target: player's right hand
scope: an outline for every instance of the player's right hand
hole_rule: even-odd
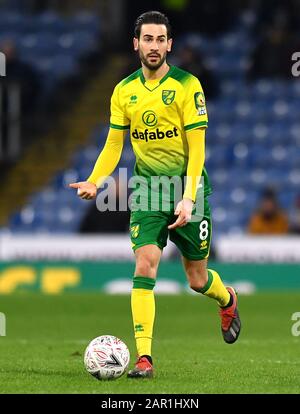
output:
[[[77,195],[82,199],[90,200],[96,198],[97,193],[97,189],[96,185],[87,181],[83,182],[72,183],[68,185],[70,186],[68,187],[77,189]]]

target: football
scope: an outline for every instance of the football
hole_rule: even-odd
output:
[[[107,335],[103,335],[92,340],[85,350],[84,359],[84,363],[87,371],[93,376],[99,380],[106,380],[119,378],[124,374],[129,364],[130,358],[130,354],[128,348],[125,343],[115,336]]]

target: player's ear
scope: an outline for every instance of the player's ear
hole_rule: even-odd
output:
[[[172,39],[168,39],[168,43],[167,50],[169,52],[171,52],[173,40]]]
[[[138,39],[134,37],[133,40],[133,46],[135,51],[139,50],[138,49]]]

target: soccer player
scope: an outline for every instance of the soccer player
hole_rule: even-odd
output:
[[[221,320],[221,329],[225,342],[231,344],[237,340],[241,328],[241,324],[237,308],[237,296],[233,288],[225,286],[216,270],[206,269],[211,240],[211,215],[207,198],[211,190],[206,170],[204,166],[205,152],[205,132],[208,121],[203,91],[199,80],[193,75],[167,63],[166,58],[172,47],[171,28],[167,17],[159,12],[151,11],[143,14],[136,19],[133,43],[141,61],[141,68],[123,80],[116,86],[111,99],[111,112],[110,127],[106,143],[89,178],[84,182],[69,184],[73,188],[78,189],[78,195],[83,199],[91,199],[96,197],[97,190],[107,176],[111,175],[119,162],[126,133],[129,129],[131,141],[136,158],[134,174],[145,178],[151,187],[151,178],[155,176],[179,177],[184,178],[183,195],[179,202],[175,204],[175,199],[171,200],[169,211],[148,209],[131,211],[130,225],[132,246],[135,254],[136,262],[131,299],[132,314],[138,357],[135,367],[127,374],[131,378],[145,378],[153,376],[153,365],[151,349],[155,310],[154,289],[160,258],[168,237],[173,241],[181,252],[184,269],[191,289],[215,300],[219,305]],[[194,204],[201,195],[200,190],[204,195],[204,213],[198,220],[191,220],[194,213]],[[158,198],[162,197],[161,190],[158,190]]]

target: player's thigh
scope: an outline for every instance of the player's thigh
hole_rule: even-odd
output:
[[[208,258],[210,250],[212,228],[210,207],[207,199],[205,197],[204,202],[204,209],[203,216],[197,221],[192,221],[183,227],[177,228],[171,231],[170,232],[170,240],[174,242],[180,251],[183,257],[189,260],[194,261],[202,260]]]
[[[167,227],[168,225],[168,216],[166,213],[157,211],[158,212],[146,211],[132,211],[130,219],[130,232],[131,238],[132,248],[135,252],[143,246],[150,245],[155,245],[161,250],[165,247],[167,243],[168,231]]]

